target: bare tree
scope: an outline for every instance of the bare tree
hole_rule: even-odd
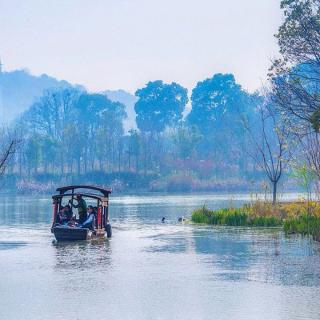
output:
[[[289,161],[290,155],[288,147],[288,141],[289,143],[291,133],[287,129],[285,123],[279,120],[279,118],[273,106],[267,97],[265,101],[257,110],[257,116],[258,120],[257,123],[253,124],[248,123],[248,121],[244,121],[244,126],[249,134],[251,143],[249,148],[248,153],[254,160],[259,167],[263,170],[271,185],[272,189],[272,200],[274,205],[277,200],[277,191],[278,183]]]
[[[3,175],[7,167],[7,166],[16,153],[18,149],[21,144],[21,139],[17,136],[16,132],[9,132],[8,130],[4,129],[3,129],[1,133],[2,139],[1,137],[0,146],[0,175]]]

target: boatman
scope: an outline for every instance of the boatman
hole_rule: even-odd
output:
[[[76,199],[78,203],[77,205],[74,205],[71,200],[69,201],[73,207],[74,208],[78,208],[79,219],[79,223],[82,224],[86,221],[87,217],[87,206],[86,202],[79,193],[78,195],[77,193],[76,198]]]

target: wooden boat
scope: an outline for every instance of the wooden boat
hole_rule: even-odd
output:
[[[109,239],[112,235],[112,228],[109,219],[109,196],[111,190],[96,186],[80,185],[70,186],[62,187],[57,189],[58,194],[52,196],[53,202],[53,220],[51,230],[57,241],[66,241],[87,240],[93,238],[104,237],[106,234]],[[58,215],[63,206],[62,204],[63,200],[68,200],[72,204],[76,195],[79,195],[85,199],[92,199],[96,201],[96,212],[88,217],[88,218],[82,225],[73,215],[70,220],[63,223],[58,219]]]

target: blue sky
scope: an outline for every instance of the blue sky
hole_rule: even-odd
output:
[[[0,54],[6,71],[22,68],[27,68],[34,74],[46,73],[55,77],[84,85],[91,91],[120,88],[133,92],[150,80],[162,79],[167,82],[175,81],[190,89],[198,82],[218,72],[230,72],[235,74],[237,80],[245,89],[252,91],[259,88],[265,79],[271,59],[277,55],[278,49],[274,35],[282,20],[282,14],[279,8],[280,0],[159,0],[28,0],[0,0]]]

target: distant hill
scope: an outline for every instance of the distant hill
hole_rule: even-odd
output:
[[[0,77],[1,111],[1,123],[8,123],[29,107],[35,100],[37,98],[41,96],[44,90],[55,88],[62,88],[71,87],[72,85],[66,81],[60,81],[45,74],[36,77],[25,70],[18,70],[10,72],[3,72]]]
[[[31,75],[27,70],[17,70],[15,71],[0,73],[0,123],[8,123],[16,118],[20,114],[29,108],[35,100],[41,96],[45,90],[57,88],[77,87],[84,90],[85,88],[80,85],[74,85],[64,80],[58,80],[55,78],[44,74],[40,76]],[[104,92],[111,101],[118,101],[125,104],[128,117],[124,122],[125,131],[135,127],[136,129],[134,106],[136,100],[135,96],[123,90],[118,90],[114,91],[108,90]]]
[[[135,118],[136,118],[136,114],[134,108],[134,106],[137,100],[136,96],[132,95],[132,94],[120,89],[115,91],[107,90],[104,92],[111,101],[117,101],[123,103],[126,107],[126,111],[128,116],[126,120],[124,122],[124,127],[126,131],[137,128]]]

